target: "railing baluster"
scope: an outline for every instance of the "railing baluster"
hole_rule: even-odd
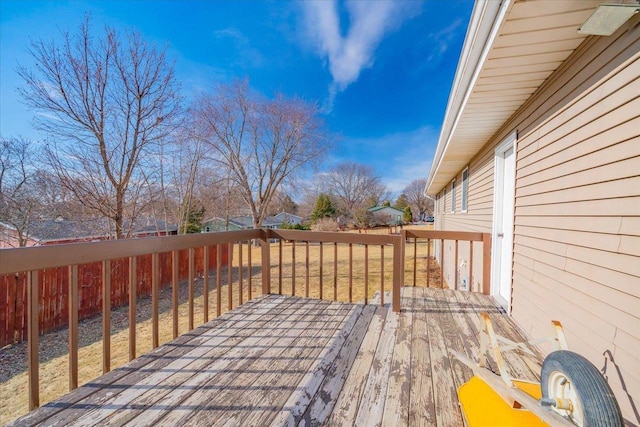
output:
[[[78,293],[78,268],[77,264],[68,267],[68,282],[69,287],[68,291],[69,297],[69,318],[68,322],[69,326],[68,348],[69,354],[69,390],[75,390],[78,386],[78,308],[79,304]]]
[[[483,240],[483,279],[482,292],[487,295],[491,294],[490,293],[491,269],[491,246],[492,242],[490,233],[483,233],[482,242]]]
[[[189,313],[188,324],[189,322],[188,330],[190,331],[194,329],[194,290],[195,268],[194,257],[195,259],[195,248],[189,248],[188,251],[188,309]]]
[[[28,364],[29,386],[29,410],[33,410],[39,406],[39,356],[38,352],[39,342],[39,290],[38,271],[30,271],[27,273],[28,323],[28,328],[27,332],[28,340]]]
[[[459,281],[459,273],[458,269],[459,265],[458,256],[458,242],[459,242],[456,238],[455,242],[454,263],[454,269],[455,273],[454,277],[454,289],[458,291],[459,285],[458,287]]]
[[[430,263],[431,253],[431,240],[429,237],[427,240],[427,261],[426,265],[427,273],[427,282],[426,287],[430,287],[430,269],[431,261]]]
[[[263,295],[267,295],[271,294],[271,274],[270,251],[269,234],[268,230],[263,230],[262,237],[260,241],[261,247],[261,256],[262,286],[262,291]]]
[[[443,246],[444,248],[444,239],[440,239],[440,288],[443,288],[444,267],[444,259],[445,259]]]
[[[368,278],[369,280],[368,273],[369,273],[368,264],[369,259],[368,256],[368,244],[365,244],[365,258],[364,263],[365,261],[364,270],[365,279],[364,288],[364,294],[365,292],[364,301],[365,305],[368,304]]]
[[[158,302],[159,292],[159,253],[153,253],[152,256],[152,326],[152,348],[157,348],[159,345],[159,323],[158,318],[159,306]]]
[[[381,306],[384,306],[384,245],[380,245],[381,251],[381,283],[380,287],[381,295]]]
[[[247,248],[248,250],[247,254],[248,274],[248,300],[252,300],[252,243],[250,239],[247,244]]]
[[[334,291],[334,301],[337,301],[337,267],[338,247],[336,242],[334,242],[334,279],[333,283]]]
[[[238,291],[239,299],[239,305],[243,305],[243,246],[242,242],[239,242],[238,247],[238,260],[239,270],[238,274],[239,280],[239,293]]]
[[[137,318],[136,320],[137,298],[137,257],[131,256],[129,259],[129,361],[133,360],[136,356],[136,326]]]
[[[111,263],[109,259],[102,262],[102,280],[103,284],[102,289],[102,306],[103,316],[102,329],[103,351],[103,374],[104,374],[110,371],[111,345],[111,295]]]
[[[233,243],[229,242],[228,245],[228,266],[227,270],[228,282],[227,284],[228,288],[228,311],[232,310],[233,306],[232,279],[233,281],[233,247],[234,247]]]
[[[414,247],[413,268],[413,284],[414,288],[416,286],[417,278],[417,241],[418,241],[417,237],[413,238],[414,243]],[[428,261],[427,259],[427,263],[428,265]]]
[[[319,244],[319,298],[323,300],[323,242],[320,241]]]
[[[295,296],[295,271],[296,263],[295,252],[296,242],[294,239],[292,242],[292,261],[291,266],[292,276],[292,280],[291,284],[292,288],[292,296]]]
[[[210,250],[209,246],[204,246],[203,249],[203,323],[207,323],[209,319],[209,262]]]
[[[278,256],[279,254],[278,263],[278,292],[281,296],[282,294],[282,239],[278,239]]]
[[[394,243],[393,268],[392,307],[392,311],[398,312],[401,310],[400,299],[400,290],[404,283],[404,261],[405,257],[403,236],[406,236],[406,231],[403,231],[403,235],[398,237]]]
[[[474,241],[469,241],[470,247],[469,267],[468,272],[469,287],[469,291],[473,291],[473,276],[472,278],[473,272],[473,246]]]
[[[309,253],[309,241],[305,241],[306,249],[306,272],[305,293],[305,297],[309,298],[310,278],[310,273],[309,268],[310,270]]]
[[[349,302],[352,303],[353,301],[353,247],[352,243],[349,243]]]
[[[178,319],[179,313],[178,314],[179,300],[179,253],[178,249],[171,252],[172,258],[172,312],[173,334],[173,338],[176,339],[179,333],[178,323]]]
[[[221,316],[221,275],[222,253],[222,249],[221,244],[217,244],[216,247],[216,299],[217,297],[216,304],[216,311],[217,317]]]

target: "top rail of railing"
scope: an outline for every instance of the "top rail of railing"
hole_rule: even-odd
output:
[[[403,233],[405,233],[407,238],[423,238],[434,239],[449,240],[472,241],[476,241],[481,242],[487,238],[487,233],[475,232],[447,231],[433,230],[404,230]]]
[[[365,234],[337,232],[320,232],[279,229],[267,229],[263,231],[266,233],[265,237],[269,239],[274,238],[278,238],[286,240],[296,240],[300,241],[337,243],[352,244],[385,245],[392,245],[397,243],[399,236],[386,234]]]
[[[219,244],[232,243],[246,240],[263,238],[264,234],[263,230],[257,229],[245,230],[158,237],[152,237],[81,243],[75,243],[60,245],[50,245],[10,249],[4,249],[0,251],[0,274],[6,274],[83,264],[108,260],[145,255]]]

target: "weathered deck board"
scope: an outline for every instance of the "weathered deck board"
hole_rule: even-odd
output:
[[[398,314],[390,311],[389,310],[386,321],[381,333],[376,351],[360,403],[355,421],[355,425],[362,426],[369,426],[380,425],[383,415],[384,406],[389,378],[391,361],[392,361],[395,338],[398,326]]]
[[[213,333],[216,327],[227,321],[240,322],[248,316],[258,316],[260,312],[260,307],[265,297],[259,297],[240,307],[233,313],[226,313],[205,326],[201,326],[180,336],[171,342],[159,347],[144,355],[140,356],[129,363],[102,376],[97,378],[77,389],[17,420],[14,425],[35,425],[47,420],[47,424],[51,423],[50,419],[60,412],[65,411],[61,418],[74,419],[76,406],[86,406],[85,402],[101,391],[108,389],[118,382],[122,384],[136,384],[141,374],[161,369],[169,363],[182,348],[194,347],[202,343],[201,336],[206,333]],[[273,303],[284,301],[285,297],[273,298]],[[123,391],[125,387],[114,387]],[[221,334],[225,329],[220,329]]]
[[[411,384],[409,408],[409,424],[413,426],[437,426],[431,362],[430,339],[426,323],[427,315],[425,301],[419,288],[406,288],[405,293],[410,290],[413,302],[413,323],[414,329],[411,344]]]
[[[389,375],[382,425],[389,426],[406,426],[409,422],[409,406],[411,383],[411,341],[413,329],[412,325],[413,314],[410,310],[398,316],[399,318]],[[413,293],[407,293],[401,296],[401,305],[408,309],[413,307]]]
[[[463,426],[463,417],[458,402],[456,385],[454,381],[452,367],[449,357],[449,353],[444,336],[444,329],[443,320],[447,313],[448,308],[443,293],[424,296],[427,315],[427,324],[431,361],[433,386],[435,399],[435,411],[438,426]]]
[[[352,333],[341,349],[339,353],[326,373],[321,387],[311,400],[300,420],[294,419],[301,425],[316,425],[320,424],[322,420],[326,420],[334,409],[337,399],[348,376],[351,371],[351,368],[367,332],[372,318],[379,308],[374,306],[369,305],[364,307],[361,318],[354,326]]]
[[[115,397],[113,388],[122,385],[117,382],[88,400],[86,404],[95,407],[90,411],[86,411],[72,422],[77,425],[94,425],[98,423],[108,423],[114,425],[121,425],[140,415],[142,419],[136,419],[136,425],[151,423],[168,409],[160,410],[158,408],[170,408],[172,403],[181,397],[183,392],[187,392],[201,383],[192,379],[216,369],[209,365],[210,360],[225,361],[229,351],[238,347],[244,338],[252,336],[255,325],[266,325],[279,315],[296,312],[296,304],[287,300],[275,300],[239,319],[230,321],[224,328],[213,329],[208,333],[202,334],[209,339],[194,346],[182,346],[177,351],[184,350],[172,357],[173,361],[160,369],[155,370],[150,374],[144,371],[140,372],[134,386],[126,388]],[[154,412],[144,410],[155,406]],[[109,405],[103,405],[108,399]],[[129,382],[123,385],[128,386]]]
[[[386,306],[350,304],[274,295],[257,298],[51,403],[18,420],[15,425],[203,425],[246,426],[333,425],[456,426],[465,423],[455,390],[473,374],[450,353],[454,350],[475,358],[478,350],[479,311],[489,311],[497,333],[517,341],[523,341],[521,333],[490,297],[447,290],[406,287],[402,291],[402,313],[391,312],[386,296]],[[516,353],[504,357],[515,375],[536,375]]]
[[[384,327],[389,309],[385,307],[375,312],[353,365],[338,397],[336,403],[335,408],[329,420],[329,424],[334,425],[345,425],[356,418],[362,397],[364,388],[373,363],[380,336]]]

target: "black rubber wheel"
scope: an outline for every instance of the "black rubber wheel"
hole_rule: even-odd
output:
[[[597,368],[585,358],[578,354],[567,350],[561,350],[550,353],[543,362],[541,373],[541,389],[543,398],[562,399],[570,399],[573,404],[573,410],[554,409],[580,427],[612,427],[623,426],[623,419],[617,402],[611,389]]]

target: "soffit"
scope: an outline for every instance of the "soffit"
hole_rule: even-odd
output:
[[[577,33],[578,28],[593,12],[601,0],[525,0],[512,2],[501,22],[496,22],[500,27],[490,46],[475,42],[478,49],[485,46],[488,51],[485,60],[476,66],[477,78],[471,81],[467,88],[453,87],[451,98],[464,93],[467,97],[454,112],[448,109],[426,190],[426,194],[436,194],[454,178],[503,125],[532,95],[555,70],[561,65],[587,36]],[[463,64],[463,57],[459,69]]]

